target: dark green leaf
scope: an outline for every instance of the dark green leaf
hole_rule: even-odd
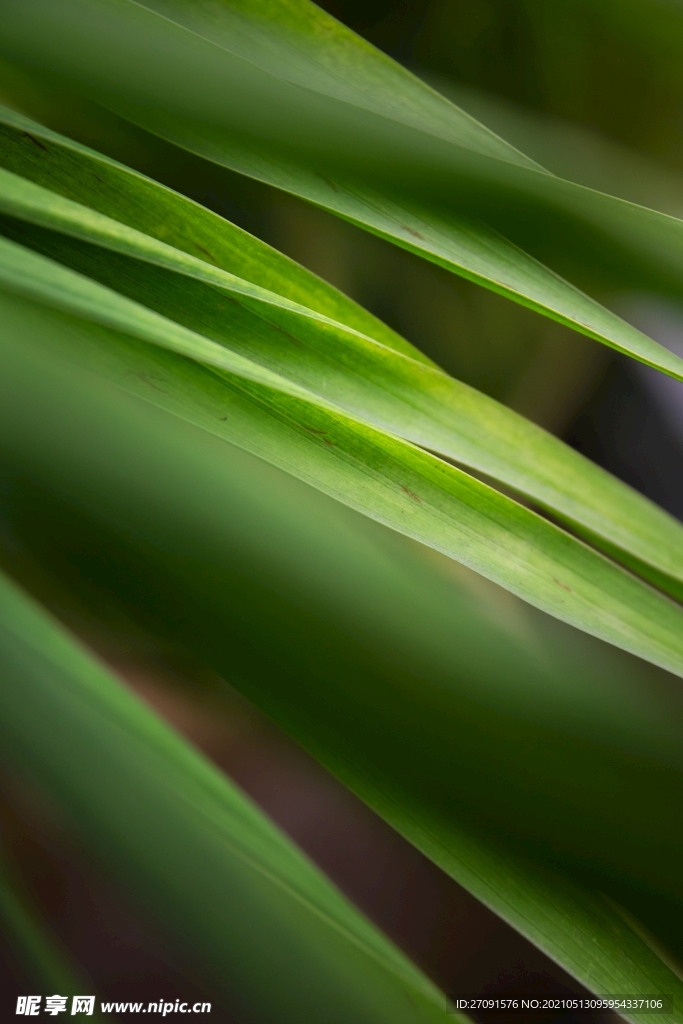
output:
[[[239,791],[150,712],[3,576],[0,580],[0,646],[3,751],[51,793],[74,820],[88,845],[154,910],[203,963],[224,992],[273,1021],[429,1021],[446,1020],[445,998],[415,967],[378,933]]]

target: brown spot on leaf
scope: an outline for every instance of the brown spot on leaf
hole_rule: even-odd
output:
[[[35,144],[37,147],[46,152],[50,152],[49,148],[31,134],[25,131],[22,134]]]
[[[340,192],[339,188],[332,180],[321,174],[318,176],[336,192]]]
[[[572,588],[567,585],[556,578],[553,578],[553,581],[564,590],[571,593],[572,592]]]
[[[411,490],[405,485],[400,485],[403,492],[413,500],[420,504],[423,503],[422,502],[419,496]]]
[[[320,437],[324,444],[325,444],[329,447],[335,447],[334,443],[329,438],[325,436],[325,431],[317,429],[310,427],[303,427],[306,431]]]
[[[269,321],[269,325],[272,329],[277,331],[285,337],[289,341],[300,347],[303,342],[293,334],[280,325]]]
[[[415,237],[421,240],[424,240],[424,236],[421,233],[407,225],[402,225],[403,229]]]
[[[212,263],[217,265],[218,261],[215,258],[207,249],[199,244],[200,243],[195,242],[196,247],[210,259]]]
[[[154,380],[147,373],[140,372],[128,371],[152,389],[165,394],[165,390],[157,385]],[[157,379],[162,380],[162,377]]]

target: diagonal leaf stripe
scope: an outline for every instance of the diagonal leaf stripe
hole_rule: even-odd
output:
[[[511,709],[505,776],[489,781],[517,817],[532,798],[518,769],[525,762],[544,793],[540,822],[552,831],[552,807],[559,807],[562,826],[583,839],[589,860],[595,855],[595,828],[613,809],[604,780],[612,775],[620,811],[600,852],[613,868],[634,837],[633,822],[649,799],[667,858],[650,830],[641,838],[648,876],[668,875],[664,891],[681,900],[677,777],[681,767],[677,682],[645,664],[563,628],[528,608],[516,608],[514,633],[489,589],[477,600],[477,587],[453,585],[454,575],[394,534],[385,535],[373,524],[360,522],[347,510],[192,426],[69,366],[26,337],[26,346],[2,351],[2,443],[22,475],[29,469],[46,487],[109,526],[132,547],[134,580],[155,579],[178,612],[165,625],[211,663],[419,848],[595,992],[673,993],[680,1021],[681,983],[609,902],[547,865],[547,858],[521,858],[509,833],[473,827],[461,801],[468,794],[490,812],[492,791],[475,787],[500,750],[500,731],[487,729],[500,704]],[[473,722],[462,702],[463,688],[485,698],[479,746],[469,743]],[[571,798],[592,748],[581,741],[581,720],[598,740],[581,790],[593,807]],[[549,744],[520,725],[553,707]],[[77,513],[70,545],[64,521],[56,530],[67,551],[83,550],[83,518]],[[285,606],[294,594],[296,613],[271,630],[283,610],[272,597],[283,570]],[[342,601],[352,613],[331,645],[328,625]],[[246,564],[250,581],[265,583],[261,601],[230,582],[243,576]],[[415,663],[413,642],[422,636],[420,666],[406,692],[403,662]],[[644,778],[637,795],[613,765],[618,751],[631,779]],[[376,653],[391,650],[388,676],[377,671]],[[90,538],[100,554],[113,539],[110,530]],[[440,638],[449,669],[433,671]],[[358,661],[358,630],[374,643]],[[593,711],[602,706],[598,722],[580,713],[586,698]],[[126,575],[126,557],[115,562],[113,576]],[[452,796],[446,806],[437,799],[444,782]],[[42,498],[40,512],[50,518],[56,507]],[[269,644],[260,643],[267,617]],[[624,735],[622,713],[633,722]],[[563,744],[565,723],[574,738]],[[637,754],[650,749],[649,766]]]
[[[0,111],[0,359],[4,524],[67,579],[105,588],[138,619],[191,651],[234,685],[419,849],[595,992],[673,992],[674,1020],[681,1021],[680,946],[680,687],[657,666],[683,676],[683,608],[643,580],[683,599],[682,526],[541,430],[447,375],[386,325],[294,262],[185,197],[4,107]],[[579,290],[628,287],[683,294],[683,221],[564,180],[544,169],[306,0],[62,0],[10,0],[0,8],[0,56],[23,66],[19,76],[57,123],[61,90],[127,137],[122,117],[188,151],[295,195],[679,379],[683,362]],[[0,574],[0,699],[4,757],[44,785],[69,813],[93,852],[200,958],[218,986],[265,1020],[372,1024],[444,1020],[445,998],[328,883],[246,799],[134,699]],[[498,482],[572,528],[567,532],[457,466]],[[406,538],[453,558],[529,602],[523,604]]]
[[[4,576],[0,576],[0,660],[3,682],[0,692],[5,747],[54,794],[74,817],[87,843],[110,865],[124,862],[129,880],[178,933],[195,941],[223,986],[237,985],[272,1020],[295,1020],[297,1013],[311,1013],[316,1021],[355,1019],[371,1022],[446,1020],[444,997],[424,975],[347,902],[329,881],[224,777],[149,711]],[[284,968],[283,955],[316,975]],[[259,984],[265,963],[269,968],[269,987]],[[356,984],[349,986],[344,975],[351,970]]]
[[[559,214],[557,253],[562,256],[562,216],[604,232],[639,259],[644,257],[681,285],[683,226],[678,220],[564,181],[542,170],[412,76],[404,72],[306,0],[285,4],[189,4],[184,0],[155,0],[145,4],[124,0],[71,0],[58,11],[42,0],[7,5],[2,14],[6,53],[57,71],[85,87],[91,95],[143,127],[206,158],[299,195],[371,231],[676,377],[680,372],[679,360],[496,232],[509,208],[527,200],[546,223]],[[362,98],[344,81],[350,67],[361,84]],[[240,104],[221,98],[238,94]],[[32,32],[37,17],[44,31]]]
[[[117,162],[0,105],[0,162],[4,168],[15,171],[65,197],[73,199],[212,265],[218,266],[278,295],[332,318],[431,365],[428,358],[366,310],[315,275],[264,242],[190,199]]]
[[[412,806],[405,793],[375,781],[346,762],[335,763],[334,755],[322,753],[323,763],[334,764],[342,780],[442,869],[595,992],[620,988],[627,979],[636,991],[644,992],[651,986],[655,992],[674,991],[673,1021],[682,1019],[679,1004],[683,991],[683,980],[659,959],[657,952],[645,944],[640,934],[601,893],[584,888],[569,878],[520,856],[463,822],[452,821],[431,813],[430,808]],[[626,1019],[639,1019],[637,1012],[621,1012]]]
[[[358,418],[472,468],[515,489],[585,533],[601,547],[679,598],[683,592],[683,529],[673,518],[541,429],[505,407],[441,372],[328,318],[92,210],[0,169],[0,210],[212,286],[198,292],[184,280],[160,278],[131,263],[102,263],[87,250],[71,252],[68,243],[52,235],[33,239],[34,246],[146,304],[153,294],[156,309],[219,342]],[[239,315],[244,306],[280,330],[257,329],[252,318]],[[237,298],[238,306],[225,307],[213,289]],[[17,231],[15,236],[31,245],[27,232]]]
[[[234,54],[286,82],[294,82],[317,93],[355,105],[356,109],[372,109],[405,128],[420,129],[421,139],[407,132],[402,144],[398,142],[398,132],[378,132],[387,151],[380,158],[380,180],[391,192],[392,164],[403,165],[403,179],[415,175],[418,214],[422,198],[437,191],[458,209],[457,190],[465,188],[461,211],[475,206],[487,224],[497,227],[496,195],[502,194],[504,208],[528,199],[542,218],[559,214],[596,227],[638,257],[645,256],[655,266],[681,283],[683,221],[568,181],[548,172],[474,119],[470,122],[458,106],[444,107],[444,98],[307,0],[272,5],[268,0],[246,3],[242,0],[224,0],[219,11],[205,0],[197,4],[182,0],[141,0],[139,6],[152,10],[229,54]],[[262,161],[264,150],[255,149],[242,135],[239,141],[237,160]],[[367,145],[358,147],[359,136],[349,141],[354,170],[360,153],[365,167],[371,159]],[[423,239],[400,226],[398,234],[417,252]],[[339,83],[352,73],[356,93],[352,97]],[[590,326],[579,312],[573,326],[590,334]],[[435,137],[449,142],[453,149],[438,149],[429,143]],[[561,219],[554,234],[560,253],[563,245]],[[203,144],[211,146],[213,132],[205,130]],[[263,136],[271,144],[278,136],[271,130]],[[281,31],[273,38],[273,17]],[[325,67],[329,77],[322,81],[320,67]],[[278,162],[271,145],[268,157]],[[468,179],[475,184],[473,193],[466,185]],[[411,203],[408,199],[404,207],[410,216]],[[494,278],[488,283],[497,289],[499,284]],[[476,201],[483,188],[483,204]],[[306,162],[297,160],[297,172]],[[524,287],[517,296],[524,302]],[[340,171],[349,159],[339,161]],[[420,117],[412,113],[419,104]],[[362,132],[362,118],[355,129]],[[369,192],[371,204],[378,198]],[[465,242],[469,234],[465,220]]]
[[[59,315],[6,296],[3,302],[6,345],[21,344],[22,335],[47,335],[50,344],[65,344],[64,356],[94,368],[123,387],[233,442],[368,515],[455,558],[550,614],[683,676],[683,610],[571,536],[500,493],[424,451],[349,416],[253,362],[29,250],[3,239],[0,245],[0,280],[4,288],[81,317],[64,326]],[[129,337],[94,330],[88,321],[113,327]]]

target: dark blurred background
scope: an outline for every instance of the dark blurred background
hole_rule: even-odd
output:
[[[45,100],[27,92],[26,112],[49,123],[187,193],[275,245],[367,306],[449,371],[544,426],[679,517],[683,517],[683,386],[506,300],[443,271],[300,202],[190,157],[167,159],[169,147],[137,130],[103,138],[85,112],[45,110]],[[672,0],[328,0],[322,6],[557,174],[683,215],[683,6]],[[117,625],[93,603],[80,604],[5,530],[2,536],[3,559],[17,577],[55,611],[147,701],[241,785],[337,883],[445,989],[488,993],[577,992],[581,989],[556,966],[425,859],[238,696],[218,708],[183,684],[206,671],[143,631]],[[3,780],[1,824],[15,874],[40,913],[104,996],[124,1000],[211,996],[185,975],[181,956],[137,917],[121,895],[90,865],[49,810],[10,778]],[[683,356],[683,310],[654,296],[603,294],[602,298],[660,341]],[[1,984],[9,991],[27,991],[23,968],[6,948]],[[232,1021],[230,1008],[216,1005],[212,1020]]]

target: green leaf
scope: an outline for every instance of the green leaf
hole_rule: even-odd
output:
[[[597,889],[623,899],[636,887],[668,895],[671,923],[680,940],[681,716],[678,681],[554,622],[470,576],[455,574],[424,551],[212,437],[102,383],[27,345],[3,360],[0,445],[20,481],[30,479],[38,489],[31,504],[16,504],[16,526],[25,530],[33,515],[58,556],[117,592],[147,622],[163,623],[168,635],[189,645],[316,756],[416,845],[595,992],[673,992],[680,1020],[681,984]],[[594,879],[593,887],[571,879],[581,873]],[[92,533],[93,517],[107,529]]]
[[[472,468],[517,490],[589,537],[597,545],[678,598],[683,596],[683,530],[673,518],[541,429],[432,366],[428,366],[328,318],[114,220],[0,169],[0,211],[176,273],[170,277],[126,261],[104,260],[99,252],[72,245],[60,236],[33,234],[5,221],[5,233],[61,261],[214,340],[355,417]],[[77,194],[84,172],[76,173],[71,172],[71,192]],[[216,291],[233,298],[226,306]],[[43,158],[44,177],[52,164]],[[147,209],[155,208],[148,193]],[[131,171],[130,184],[138,181]],[[151,181],[146,191],[154,195]]]
[[[277,620],[277,598],[243,609],[255,590],[251,570],[264,555],[276,558],[262,520],[254,527],[230,596],[221,558],[235,512],[234,495],[219,490],[231,457],[214,432],[399,530],[464,561],[555,614],[680,671],[680,610],[560,530],[460,472],[367,423],[363,399],[360,418],[301,380],[213,340],[181,317],[168,319],[5,241],[4,286],[33,300],[4,295],[2,442],[22,479],[28,473],[96,515],[138,553],[134,584],[172,610],[168,624],[225,673],[233,672],[244,692],[430,855],[594,989],[681,990],[642,932],[595,891],[604,886],[616,900],[652,897],[680,906],[680,722],[671,679],[610,657],[644,682],[636,712],[627,680],[603,678],[598,654],[584,673],[570,641],[538,647],[525,636],[526,656],[508,663],[503,642],[494,651],[470,642],[466,601],[444,631],[436,600],[426,615],[405,589],[373,591],[380,616],[391,618],[393,597],[408,607],[384,635],[385,650],[362,619],[374,605],[341,559],[327,561],[355,592],[356,608],[334,619],[338,642],[308,650],[295,609],[306,577],[323,573],[312,557],[304,560],[286,614]],[[554,179],[447,104],[309,4],[298,2],[213,3],[157,0],[152,6],[163,18],[125,0],[79,0],[59,7],[31,1],[3,8],[1,45],[14,56],[67,75],[99,101],[200,154],[298,193],[467,276],[676,375],[681,367],[667,354],[495,233],[503,227],[516,242],[541,230],[553,267],[565,248],[564,225],[606,239],[680,288],[680,224]],[[127,279],[126,257],[60,239],[60,254],[115,285]],[[96,440],[114,402],[131,411],[136,393],[147,398],[138,433],[114,432],[100,449]],[[349,332],[259,295],[247,301],[309,326],[323,353],[322,328],[349,346]],[[187,430],[188,453],[151,443],[152,403],[174,412],[163,428]],[[197,487],[192,470],[208,441],[218,446],[210,477],[219,489]],[[332,578],[333,599],[308,609],[322,639],[339,588]],[[376,330],[355,325],[374,380]],[[422,658],[408,666],[402,657],[416,633],[410,616],[418,619]],[[182,299],[217,288],[183,273]],[[138,262],[148,285],[170,271]],[[39,230],[21,228],[35,246],[52,245]],[[414,395],[415,360],[409,358],[405,395]],[[66,450],[64,422],[83,424]],[[253,319],[250,346],[269,336]],[[390,363],[384,381],[396,387],[399,364]],[[69,362],[89,367],[94,376],[68,371]],[[133,479],[147,458],[148,479]],[[294,570],[277,582],[287,593]],[[101,389],[97,374],[120,389]],[[277,554],[292,569],[294,553]],[[324,508],[319,531],[330,528]]]
[[[254,362],[27,249],[2,238],[0,242],[0,281],[4,288],[49,304],[56,312],[3,296],[4,348],[42,337],[70,360],[89,367],[121,386],[239,445],[366,514],[458,560],[558,618],[683,676],[683,610],[584,544],[492,488],[422,450],[348,415]],[[66,310],[84,319],[64,322],[57,310]],[[126,333],[121,334],[93,329],[93,321]]]
[[[437,989],[339,894],[332,886],[231,783],[144,707],[4,576],[0,578],[0,661],[3,681],[0,691],[4,753],[36,779],[75,821],[85,841],[116,875],[122,878],[203,961],[221,989],[271,1020],[368,1021],[446,1021],[445,999]]]
[[[370,313],[315,275],[268,245],[199,204],[135,171],[0,105],[0,163],[6,168],[165,243],[294,302],[298,303],[370,336],[382,344],[407,353],[431,365],[430,360]]]
[[[383,779],[381,788],[352,768],[339,766],[338,776],[352,789],[443,870],[564,967],[593,992],[618,994],[625,985],[630,993],[674,994],[673,1020],[683,1019],[680,1007],[683,994],[683,982],[623,917],[602,895],[521,856],[475,828],[430,814],[429,807],[412,805],[408,794],[401,790],[392,792]],[[644,1019],[638,1013],[622,1011],[619,1015],[631,1020]],[[327,753],[328,764],[334,760]]]
[[[528,153],[555,175],[596,190],[680,219],[683,212],[683,181],[679,175],[659,162],[591,128],[555,116],[540,114],[473,88],[456,84],[448,79],[429,75],[427,80],[445,96]]]
[[[681,284],[683,223],[565,181],[542,170],[366,44],[306,0],[285,4],[191,3],[180,0],[158,0],[144,5],[124,0],[73,0],[56,11],[45,0],[34,0],[2,10],[3,48],[10,56],[60,72],[96,99],[147,129],[206,158],[296,194],[429,259],[673,376],[681,376],[681,361],[497,233],[538,218],[556,256],[563,257],[563,225],[568,217],[603,234]],[[349,70],[357,77],[353,86],[344,81]]]

